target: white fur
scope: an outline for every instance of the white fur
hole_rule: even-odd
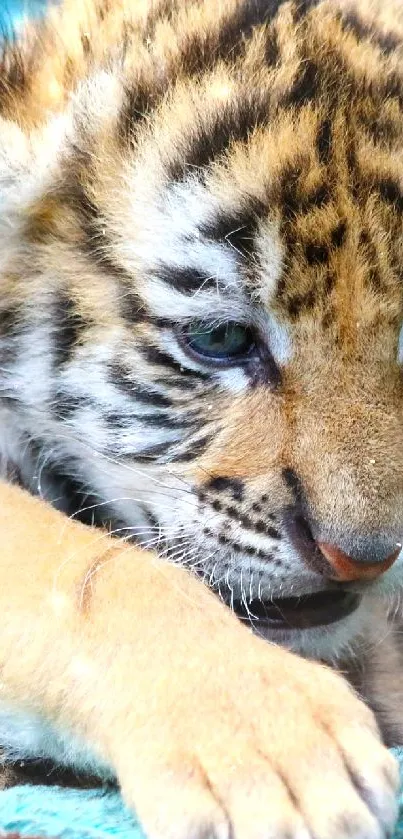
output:
[[[94,775],[106,780],[114,778],[113,770],[81,740],[70,732],[57,730],[46,720],[35,713],[9,706],[7,703],[0,701],[0,740],[4,757],[12,761],[25,760],[31,758],[55,761],[55,765],[73,767],[78,771]]]

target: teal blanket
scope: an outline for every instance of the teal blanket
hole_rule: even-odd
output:
[[[0,0],[0,43],[3,36],[8,38],[18,34],[20,28],[24,21],[29,18],[38,17],[44,10],[44,4],[43,0]]]
[[[31,786],[13,787],[0,793],[0,836],[17,833],[20,837],[50,837],[54,839],[105,839],[110,836],[119,839],[145,839],[144,834],[136,821],[124,805],[118,792],[103,792],[99,790],[79,790],[45,786]]]
[[[0,793],[0,835],[17,834],[22,838],[32,836],[55,839],[107,839],[111,837],[118,839],[146,839],[138,823],[128,811],[117,792],[104,792],[97,790],[76,790],[45,786],[18,786]],[[393,839],[403,839],[403,748],[397,751],[401,768],[401,796],[400,819]]]

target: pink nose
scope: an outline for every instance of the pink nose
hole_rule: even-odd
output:
[[[317,542],[318,546],[331,567],[331,578],[339,581],[372,580],[376,578],[387,571],[396,560],[401,550],[401,546],[399,544],[393,553],[381,560],[376,562],[366,562],[362,560],[356,560],[342,551],[341,549],[334,545],[324,542]]]

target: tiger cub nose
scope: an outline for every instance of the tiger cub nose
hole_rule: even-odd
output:
[[[341,582],[346,581],[373,580],[388,570],[397,558],[401,550],[401,544],[397,545],[395,550],[387,556],[376,561],[367,561],[360,559],[355,559],[347,554],[337,546],[326,542],[318,541],[317,544],[321,552],[331,567],[331,578]]]

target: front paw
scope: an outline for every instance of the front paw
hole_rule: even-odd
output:
[[[119,763],[123,794],[136,809],[151,839],[380,839],[391,832],[397,816],[398,771],[395,760],[381,743],[373,715],[355,696],[341,677],[324,667],[307,662],[241,633],[230,658],[223,662],[215,646],[215,668],[188,667],[186,685],[183,674],[172,704],[172,687],[164,710],[159,698],[150,696],[149,721],[143,724],[141,735],[134,733],[132,748]]]

